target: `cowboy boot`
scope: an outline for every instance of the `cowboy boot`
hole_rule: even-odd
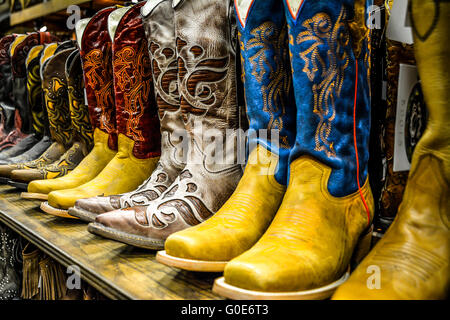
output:
[[[126,209],[98,215],[95,223],[89,224],[88,230],[99,235],[143,248],[156,249],[163,248],[165,239],[171,234],[202,222],[217,212],[233,192],[242,174],[242,168],[237,162],[236,137],[238,133],[239,115],[236,99],[235,56],[232,38],[234,30],[230,17],[233,15],[231,1],[204,0],[200,1],[185,0],[175,2],[175,27],[177,46],[179,87],[181,98],[181,109],[186,126],[189,149],[186,166],[171,186],[162,195],[147,206],[137,206]],[[208,146],[208,142],[214,139],[214,143]]]
[[[39,72],[41,54],[45,45],[39,45],[32,48],[29,53],[26,61],[27,69],[27,89],[28,105],[31,110],[31,114],[32,134],[13,147],[1,153],[0,156],[4,160],[0,160],[0,165],[29,162],[40,156],[51,144],[49,137],[44,135],[46,120],[46,111],[44,111],[41,80]]]
[[[93,130],[93,147],[91,151],[72,172],[53,181],[35,181],[30,183],[26,197],[39,198],[46,201],[50,192],[56,190],[71,189],[83,184],[95,178],[117,153],[117,135],[116,131],[114,98],[112,93],[113,87],[113,78],[111,64],[111,40],[107,31],[107,23],[109,14],[117,8],[111,7],[99,11],[93,18],[80,20],[76,26],[77,42],[80,49],[80,57],[82,62],[86,96],[90,120]]]
[[[370,119],[369,75],[367,42],[370,32],[365,26],[365,1],[302,1],[285,0],[285,8],[289,29],[290,49],[294,88],[297,110],[297,127],[296,142],[289,157],[290,167],[289,183],[282,202],[269,228],[253,247],[227,264],[222,278],[216,280],[213,291],[223,296],[235,299],[319,299],[329,297],[341,282],[346,280],[352,258],[367,252],[370,245],[370,231],[361,246],[361,251],[357,250],[358,241],[370,227],[373,215],[374,205],[367,174]]]
[[[116,195],[108,197],[96,197],[77,200],[74,207],[69,209],[69,214],[85,221],[91,222],[95,220],[96,215],[107,212],[137,205],[145,205],[154,200],[171,185],[185,165],[181,148],[176,148],[179,144],[174,134],[176,130],[184,130],[180,106],[177,79],[177,62],[176,57],[175,34],[173,23],[173,17],[172,0],[151,0],[141,9],[141,13],[149,45],[150,57],[152,61],[154,90],[158,107],[161,130],[161,158],[156,168],[151,175],[137,190],[121,195]]]
[[[41,44],[49,43],[56,39],[47,32],[34,32],[23,36],[19,36],[10,47],[10,51],[13,79],[12,93],[16,109],[18,124],[19,126],[0,144],[0,151],[13,146],[20,142],[20,147],[13,150],[2,155],[0,154],[0,159],[5,159],[19,154],[31,148],[39,139],[33,133],[30,104],[28,104],[27,87],[27,70],[26,59],[31,49],[35,46]]]
[[[450,25],[450,3],[441,1],[424,0],[410,2],[411,22],[414,32],[414,51],[424,96],[429,114],[427,127],[413,154],[412,164],[404,196],[396,218],[384,236],[357,268],[346,283],[337,290],[332,299],[391,299],[424,300],[448,298],[450,283],[449,271],[450,245],[449,219],[450,197],[450,111],[448,107],[450,84],[448,77],[450,66],[446,59],[450,53],[450,46],[447,40],[447,35]]]
[[[145,2],[132,6],[118,9],[110,14],[108,20],[108,28],[112,41],[114,84],[119,152],[96,178],[76,188],[50,192],[48,203],[43,203],[41,209],[56,216],[75,218],[67,214],[67,209],[74,206],[76,200],[99,195],[111,195],[124,193],[136,189],[153,172],[159,159],[161,139],[160,135],[156,104],[152,97],[152,74],[147,41],[140,16],[140,9]]]
[[[65,63],[68,57],[75,49],[73,47],[58,52],[46,61],[43,67],[42,73],[43,77],[43,87],[46,103],[50,127],[51,136],[60,147],[62,153],[57,160],[50,164],[36,168],[30,168],[23,170],[13,170],[11,173],[11,181],[8,183],[20,189],[26,189],[29,182],[34,180],[45,179],[52,179],[66,174],[76,166],[81,160],[84,150],[79,150],[82,148],[70,148],[73,141],[73,130],[71,121],[67,91],[67,81],[65,75]]]
[[[40,75],[40,62],[44,51],[45,45],[39,45],[32,48],[27,58],[27,82],[28,102],[31,108],[33,130],[36,137],[41,140],[27,151],[15,157],[6,160],[0,161],[0,177],[2,172],[1,167],[5,164],[15,164],[28,162],[36,159],[45,152],[51,144],[51,139],[49,133],[49,128],[47,111],[44,102],[42,86],[42,81]]]
[[[288,50],[287,26],[282,3],[274,0],[268,1],[257,0],[252,2],[236,2],[236,6],[243,70],[247,113],[250,123],[250,128],[255,134],[250,133],[248,143],[251,150],[243,176],[232,196],[214,216],[200,225],[175,233],[166,240],[165,247],[166,251],[159,252],[157,258],[160,262],[183,269],[198,271],[221,272],[228,261],[238,256],[252,247],[265,231],[276,213],[286,190],[288,161],[290,151],[295,141],[295,103],[293,95]],[[280,140],[274,141],[267,139],[270,135],[262,131],[272,132],[272,129],[278,133]]]
[[[12,78],[11,59],[9,53],[9,48],[16,38],[18,34],[13,34],[4,37],[0,39],[0,109],[1,113],[0,134],[0,144],[13,129],[14,125],[14,109],[12,100],[11,96],[12,86]]]
[[[49,126],[48,115],[44,97],[42,97],[43,109],[44,135],[42,142],[46,144],[49,140],[51,144],[37,159],[25,162],[17,162],[16,164],[0,165],[0,178],[2,182],[9,182],[10,180],[12,171],[23,169],[33,169],[42,167],[51,163],[59,159],[59,158],[64,152],[63,146],[57,142],[52,143],[52,139]],[[45,45],[40,58],[39,65],[39,76],[41,80],[41,89],[42,87],[42,70],[47,60],[53,56],[58,47],[57,43],[53,43],[51,44]],[[62,44],[58,46],[63,48],[66,44]],[[30,152],[34,149],[32,148]]]
[[[74,142],[72,146],[65,154],[75,154],[80,163],[93,147],[93,128],[90,121],[88,108],[84,102],[84,90],[83,73],[81,63],[80,54],[78,50],[74,50],[69,56],[66,62],[66,74],[68,91],[70,114],[73,131],[73,138]],[[61,177],[54,179],[36,180],[29,183],[28,192],[25,196],[31,198],[43,199],[53,188],[64,187],[64,182],[72,178],[64,178],[73,173],[73,171]],[[46,170],[50,172],[59,170],[58,166],[52,165],[53,169],[47,166]],[[74,170],[77,170],[77,165]],[[73,163],[76,165],[79,163]]]

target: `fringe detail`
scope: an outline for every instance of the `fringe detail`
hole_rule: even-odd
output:
[[[40,251],[29,242],[25,247],[22,252],[23,260],[23,273],[22,288],[21,297],[24,299],[37,299],[39,292],[39,267]]]
[[[66,279],[65,274],[61,265],[49,257],[47,256],[39,262],[40,273],[42,278],[41,287],[41,300],[60,300],[66,293]]]

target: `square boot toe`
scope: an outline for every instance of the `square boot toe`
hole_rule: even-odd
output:
[[[52,180],[35,180],[31,182],[30,182],[28,186],[28,192],[31,193],[48,194],[54,190],[49,184],[48,182],[52,182]]]

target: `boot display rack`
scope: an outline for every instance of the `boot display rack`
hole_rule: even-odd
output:
[[[0,185],[0,221],[35,245],[41,250],[66,267],[70,266],[79,267],[81,278],[110,299],[187,299],[191,300],[204,299],[221,299],[217,295],[213,294],[211,290],[214,280],[219,275],[195,273],[177,270],[159,263],[155,259],[156,251],[140,250],[121,243],[100,238],[88,232],[85,224],[79,221],[62,219],[45,214],[39,209],[40,201],[22,200],[16,188]]]

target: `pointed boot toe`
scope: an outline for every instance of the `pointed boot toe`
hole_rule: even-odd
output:
[[[109,197],[95,197],[80,199],[75,202],[75,208],[90,212],[95,214],[99,214],[121,209],[120,202],[117,200],[121,198],[118,196],[111,196]]]

